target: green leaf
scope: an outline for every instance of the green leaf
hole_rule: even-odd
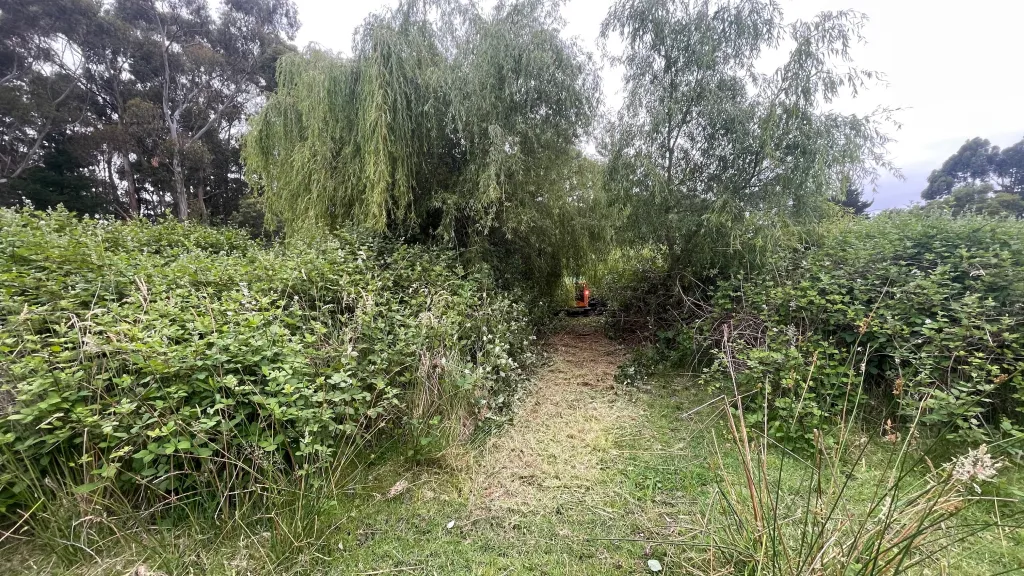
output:
[[[97,482],[89,483],[77,486],[73,488],[73,492],[77,494],[83,494],[91,492],[108,484],[104,481]]]

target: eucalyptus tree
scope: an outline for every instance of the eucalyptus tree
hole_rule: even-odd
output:
[[[210,207],[225,218],[247,188],[241,178],[238,145],[245,118],[273,88],[276,59],[293,48],[288,44],[299,27],[293,0],[56,0],[0,0],[0,189],[5,203],[27,200],[45,208],[54,199],[88,197],[90,202],[67,201],[67,206],[122,215],[157,217],[171,205],[180,219],[196,214],[205,221]],[[93,210],[97,202],[105,203],[101,210]]]
[[[133,29],[138,39],[136,43],[137,79],[152,88],[163,122],[167,162],[171,169],[175,215],[182,220],[189,218],[190,203],[197,202],[201,215],[205,213],[203,174],[209,167],[210,153],[203,143],[204,137],[221,126],[225,115],[242,110],[273,84],[268,79],[278,57],[287,50],[287,40],[293,39],[298,28],[297,12],[292,0],[222,0],[219,13],[214,15],[207,0],[120,0],[115,6],[118,17]],[[189,169],[198,174],[189,179]]]
[[[621,40],[622,51],[609,57],[624,69],[624,104],[603,139],[602,149],[607,158],[607,193],[626,213],[619,235],[626,242],[663,244],[668,250],[672,266],[699,276],[754,262],[835,209],[828,199],[842,195],[850,181],[870,178],[878,167],[891,168],[885,157],[887,109],[865,117],[832,112],[827,106],[843,93],[855,94],[876,76],[851,65],[850,48],[859,40],[865,17],[853,11],[823,12],[810,21],[786,22],[779,4],[772,0],[618,0],[603,21],[600,36],[607,50],[611,40]],[[788,49],[788,58],[771,74],[757,69],[766,56]]]
[[[1024,137],[1015,144],[1002,150],[996,165],[996,179],[1003,191],[1016,194],[1024,198]]]
[[[563,38],[557,2],[544,0],[502,0],[488,13],[469,0],[406,0],[393,9],[369,16],[355,34],[352,57],[341,57],[315,48],[284,58],[278,67],[278,89],[253,120],[242,149],[248,180],[264,197],[268,214],[281,220],[291,235],[351,226],[399,236],[411,241],[447,244],[473,260],[490,262],[508,282],[545,290],[561,280],[563,270],[582,251],[587,223],[580,208],[594,192],[592,179],[580,178],[585,162],[577,146],[589,134],[598,103],[598,81],[594,61],[575,41]]]
[[[84,94],[75,75],[83,63],[78,41],[88,33],[88,22],[100,9],[96,0],[52,0],[45,2],[34,0],[0,0],[0,186],[7,191],[9,183],[31,168],[42,164],[48,138],[52,136],[54,141],[63,141],[66,133],[89,121]]]
[[[922,193],[922,197],[926,200],[933,200],[950,195],[955,187],[968,185],[975,186],[989,181],[999,158],[999,146],[993,146],[989,140],[977,137],[965,142],[958,151],[946,160],[940,169],[932,171],[928,178],[928,185]]]
[[[999,146],[994,145],[988,140],[977,137],[967,141],[936,170],[932,171],[928,178],[928,185],[921,195],[926,200],[935,200],[950,196],[963,187],[975,188],[987,182],[997,186],[1000,192],[1024,197],[1024,139],[1011,146],[1001,150]]]

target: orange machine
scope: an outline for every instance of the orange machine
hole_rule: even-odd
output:
[[[574,306],[564,310],[564,313],[569,316],[588,316],[595,313],[594,305],[596,301],[592,302],[590,289],[588,285],[585,281],[576,281],[574,284]]]
[[[577,309],[581,309],[588,310],[590,302],[590,290],[586,282],[575,282],[575,305]]]

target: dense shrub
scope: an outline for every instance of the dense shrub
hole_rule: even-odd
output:
[[[498,418],[516,392],[529,348],[522,309],[488,290],[484,276],[463,273],[449,254],[343,235],[313,243],[266,247],[239,231],[169,223],[118,223],[78,218],[65,212],[42,213],[1,210],[0,219],[0,507],[37,498],[38,483],[70,482],[84,491],[114,486],[123,494],[165,494],[212,487],[226,493],[269,468],[299,474],[330,462],[342,444],[361,435],[411,429],[435,434],[447,424],[461,435],[482,419]]]
[[[606,330],[611,337],[626,339],[645,339],[661,327],[670,327],[676,323],[672,317],[661,318],[658,313],[679,304],[675,288],[675,277],[666,271],[666,252],[651,245],[641,248],[613,248],[586,272],[593,294],[598,294],[611,307],[605,317]]]
[[[827,422],[849,414],[863,388],[878,407],[894,409],[880,417],[880,432],[895,439],[902,428],[916,419],[936,433],[974,442],[1017,435],[1024,426],[1024,340],[1024,222],[980,217],[957,218],[923,211],[892,212],[843,223],[819,245],[783,258],[768,271],[740,276],[718,287],[711,312],[697,323],[698,342],[715,352],[706,376],[716,382],[727,381],[734,372],[743,391],[758,390],[752,397],[767,399],[775,434],[810,439],[814,428],[826,429]]]

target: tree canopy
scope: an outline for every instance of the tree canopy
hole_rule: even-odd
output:
[[[127,217],[156,217],[171,207],[178,218],[225,219],[247,191],[238,161],[238,142],[246,116],[274,86],[274,66],[298,28],[297,12],[291,0],[221,0],[215,9],[205,0],[0,0],[0,204],[27,202],[42,209],[59,200],[72,210],[115,214]],[[76,193],[67,193],[72,182]]]
[[[928,185],[922,193],[922,198],[926,200],[934,200],[950,196],[958,187],[975,186],[986,183],[993,184],[993,190],[1024,197],[1024,139],[1010,147],[1002,150],[986,139],[977,137],[965,142],[958,151],[948,158],[939,169],[933,171],[928,178]]]
[[[471,0],[409,0],[367,17],[355,33],[351,57],[312,46],[299,53],[289,44],[299,25],[292,0],[222,0],[214,7],[205,0],[0,0],[0,191],[6,204],[28,202],[41,208],[63,203],[75,211],[155,218],[169,211],[177,218],[226,223],[252,188],[255,194],[237,221],[262,221],[293,236],[354,227],[415,242],[449,246],[471,261],[488,263],[505,285],[527,286],[543,293],[587,267],[606,245],[655,247],[668,253],[671,266],[704,276],[746,265],[804,235],[848,201],[856,212],[867,207],[849,188],[891,167],[885,159],[887,109],[864,116],[836,113],[829,105],[842,94],[855,94],[877,76],[851,63],[850,48],[859,41],[865,17],[853,11],[825,12],[808,21],[787,21],[776,0],[617,0],[600,27],[605,56],[624,70],[625,100],[619,112],[601,122],[599,77],[593,56],[564,34],[560,0],[501,0],[486,10]],[[1001,186],[1014,188],[1024,178],[1024,144],[995,154],[979,151]],[[770,51],[788,55],[781,67],[767,74],[759,68]]]
[[[863,215],[873,204],[875,200],[864,200],[864,189],[851,183],[847,185],[843,196],[832,201],[842,207],[850,210],[855,215]]]
[[[587,233],[579,208],[593,197],[594,173],[576,146],[589,134],[598,106],[599,84],[593,60],[577,43],[563,38],[557,2],[543,0],[503,0],[487,13],[470,1],[407,0],[390,10],[369,16],[355,34],[352,57],[343,57],[315,48],[285,57],[278,66],[277,90],[254,119],[244,141],[243,156],[249,181],[264,197],[268,214],[281,220],[294,235],[350,225],[414,240],[447,244],[478,260],[489,262],[507,283],[545,289],[554,286],[579,253]]]
[[[842,192],[849,182],[874,177],[877,167],[892,168],[885,158],[887,109],[868,116],[841,114],[826,107],[842,93],[858,93],[876,74],[852,67],[849,48],[859,41],[865,17],[853,11],[823,12],[810,21],[787,22],[778,3],[772,0],[719,1],[715,0],[620,0],[613,6],[601,28],[602,40],[621,39],[625,49],[611,58],[624,68],[625,102],[602,141],[607,160],[608,195],[626,214],[619,238],[637,244],[653,242],[667,246],[674,267],[686,267],[699,275],[754,261],[786,240],[798,237],[803,224],[816,222],[834,210],[828,200]],[[755,64],[767,51],[788,47],[787,61],[770,75],[759,72]]]

